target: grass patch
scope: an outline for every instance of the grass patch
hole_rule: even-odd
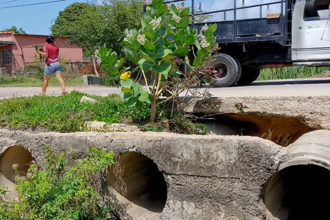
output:
[[[102,121],[110,124],[115,123],[127,122],[134,123],[140,123],[146,121],[149,117],[150,112],[148,108],[141,110],[134,108],[128,108],[127,103],[119,99],[117,95],[110,95],[106,97],[92,97],[99,101],[96,103],[80,103],[81,97],[85,94],[74,91],[67,95],[55,97],[48,96],[42,97],[35,96],[31,97],[20,97],[0,100],[0,125],[3,127],[8,127],[12,129],[31,129],[36,130],[40,128],[46,129],[50,131],[67,132],[81,131],[83,126],[86,121]]]
[[[110,95],[106,97],[94,96],[89,96],[99,101],[95,103],[80,103],[81,97],[87,94],[74,91],[69,94],[62,96],[48,96],[18,97],[0,100],[0,127],[23,130],[67,132],[84,131],[84,122],[91,121],[101,121],[109,124],[116,123],[121,123],[137,125],[144,131],[164,131],[185,134],[206,134],[207,130],[206,126],[193,122],[181,115],[175,114],[171,119],[168,109],[162,110],[156,124],[149,124],[150,112],[150,107],[140,108],[132,107],[128,107],[127,102],[119,98],[119,95]]]
[[[267,69],[261,70],[260,76],[259,76],[258,80],[270,80],[287,79],[308,78],[312,77],[316,77],[321,74],[325,71],[327,71],[330,69],[327,67],[316,67],[298,66],[295,66],[291,67],[286,67],[279,69]]]
[[[0,86],[3,87],[41,87],[43,83],[43,79],[40,79],[33,76],[16,76],[14,77],[0,77]],[[74,78],[69,78],[65,79],[64,75],[64,77],[66,86],[82,86],[83,84],[83,78],[82,76]],[[49,83],[49,86],[60,86],[55,76],[51,76]]]

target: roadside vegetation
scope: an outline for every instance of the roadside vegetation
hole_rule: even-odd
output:
[[[258,80],[270,80],[289,79],[295,79],[316,77],[325,77],[321,74],[323,73],[330,70],[328,67],[315,67],[299,66],[295,66],[293,67],[288,67],[277,69],[267,69],[261,70],[260,76],[259,76]]]
[[[86,130],[84,123],[88,121],[102,121],[108,124],[117,123],[122,123],[136,125],[145,131],[164,131],[164,121],[166,121],[165,126],[166,131],[170,131],[178,133],[195,134],[204,134],[208,131],[205,126],[193,123],[192,121],[176,113],[172,113],[168,110],[169,106],[164,105],[158,107],[157,123],[149,124],[150,108],[145,108],[129,107],[127,101],[123,100],[117,95],[110,95],[106,97],[90,96],[98,101],[94,103],[81,103],[80,100],[85,94],[74,91],[69,94],[62,96],[49,96],[17,97],[0,100],[0,127],[5,128],[22,130],[41,131],[73,132]]]
[[[86,157],[76,160],[75,156],[71,152],[71,158],[66,154],[62,153],[57,157],[52,151],[50,147],[46,146],[47,155],[45,155],[46,163],[43,169],[33,162],[26,174],[19,173],[17,164],[13,164],[13,168],[16,172],[15,182],[19,197],[12,201],[3,201],[1,196],[5,195],[7,188],[0,186],[0,219],[68,219],[72,220],[89,219],[101,220],[110,219],[117,219],[113,209],[109,202],[103,202],[102,206],[99,200],[100,195],[97,190],[100,181],[99,172],[106,174],[111,166],[115,163],[115,154],[112,152],[107,152],[95,147],[91,148]],[[69,166],[69,162],[75,161],[75,165]]]

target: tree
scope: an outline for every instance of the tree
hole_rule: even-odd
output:
[[[12,27],[8,29],[5,29],[1,32],[13,32],[17,34],[26,34],[26,32],[21,28],[17,29],[17,27],[16,26],[12,26]]]
[[[143,0],[103,0],[103,5],[99,8],[103,18],[104,22],[101,28],[101,32],[103,33],[104,39],[100,40],[104,43],[101,45],[105,45],[118,53],[118,55],[123,55],[123,50],[122,41],[125,36],[124,29],[138,29],[142,26],[140,21],[142,16],[143,4]]]
[[[89,55],[94,54],[94,52],[99,46],[99,30],[102,23],[101,15],[96,7],[92,5],[85,3],[74,3],[69,6],[65,8],[65,10],[60,12],[58,17],[56,19],[54,25],[51,26],[52,35],[56,36],[67,37],[71,37],[71,43],[75,44],[82,47],[85,55]]]
[[[125,36],[123,31],[127,28],[139,28],[140,26],[141,11],[143,8],[143,3],[139,0],[105,0],[102,5],[82,3],[75,3],[69,6],[63,11],[60,13],[51,29],[54,36],[71,37],[71,42],[83,48],[84,56],[92,56],[93,63],[95,67],[94,52],[103,45],[106,45],[110,47],[120,55],[122,52],[122,40]],[[97,70],[94,74],[98,75]]]

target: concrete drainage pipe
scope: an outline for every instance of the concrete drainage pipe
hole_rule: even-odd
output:
[[[25,147],[18,146],[14,146],[5,150],[4,152],[0,157],[0,185],[8,187],[8,191],[5,196],[5,200],[11,200],[15,199],[16,196],[17,198],[17,193],[15,187],[15,172],[13,168],[13,164],[18,164],[17,169],[21,176],[25,176],[29,168],[31,163],[34,159],[29,151],[24,148]]]
[[[129,204],[125,213],[119,213],[122,215],[127,215],[134,216],[134,219],[155,219],[159,217],[165,206],[167,198],[167,186],[163,175],[153,161],[140,153],[132,152],[128,152],[120,155],[120,163],[124,170],[122,178],[126,184],[127,192],[125,196],[116,186],[116,179],[114,176],[113,172],[109,172],[109,176],[107,178],[109,191],[114,194],[114,195],[118,200],[120,207],[123,207],[123,204]]]
[[[284,160],[284,163],[280,165],[279,170],[268,182],[265,194],[265,202],[267,210],[267,219],[272,220],[279,220],[330,219],[330,143],[330,131],[319,130],[308,133],[299,138],[297,141],[288,147],[288,153]]]

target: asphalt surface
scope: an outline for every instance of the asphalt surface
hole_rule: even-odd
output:
[[[215,97],[222,97],[226,98],[229,97],[278,97],[276,96],[285,97],[295,96],[306,97],[330,96],[330,78],[317,78],[313,79],[286,80],[266,81],[258,81],[246,86],[236,86],[224,88],[211,88],[210,92]],[[41,87],[0,87],[0,99],[5,98],[38,95],[41,91]],[[91,95],[107,96],[107,95],[115,93],[120,93],[120,89],[101,86],[89,85],[90,86],[72,87],[67,87],[68,92],[79,91]],[[47,90],[47,96],[56,96],[61,95],[61,91],[60,87],[49,87]]]

